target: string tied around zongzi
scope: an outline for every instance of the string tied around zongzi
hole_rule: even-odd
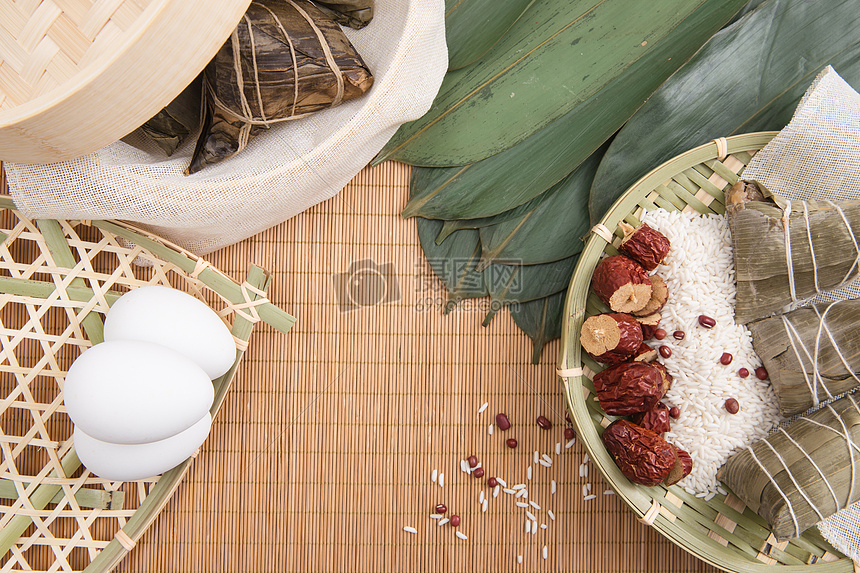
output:
[[[799,536],[806,529],[858,500],[860,488],[860,472],[858,468],[860,432],[860,407],[852,395],[847,395],[807,415],[800,417],[786,428],[780,428],[764,439],[735,453],[719,471],[718,478],[752,509],[766,520],[777,539],[783,541]]]
[[[738,291],[735,311],[738,322],[745,323],[774,314],[782,313],[807,303],[815,297],[843,287],[859,275],[860,263],[860,248],[854,229],[860,222],[860,201],[792,201],[774,194],[754,182],[740,181],[726,195],[726,205],[732,238]]]

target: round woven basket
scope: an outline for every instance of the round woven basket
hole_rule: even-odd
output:
[[[638,226],[642,211],[659,209],[725,214],[724,193],[736,182],[753,155],[775,136],[775,131],[734,136],[698,147],[680,155],[658,167],[637,181],[609,210],[586,243],[567,293],[559,369],[569,410],[585,448],[606,481],[643,522],[652,526],[673,542],[704,561],[727,571],[740,572],[772,571],[775,566],[781,571],[854,572],[852,561],[840,555],[820,535],[814,527],[790,542],[778,542],[770,533],[767,523],[731,494],[714,496],[709,502],[691,495],[679,486],[644,487],[630,482],[620,471],[604,447],[600,435],[614,418],[605,414],[598,403],[591,379],[602,367],[583,352],[578,338],[582,323],[588,316],[609,311],[590,289],[592,273],[603,254],[617,254],[616,247],[624,235],[618,226],[620,220]]]
[[[102,221],[31,220],[21,214],[7,196],[0,199],[0,412],[0,549],[0,568],[4,571],[46,571],[103,573],[111,570],[134,546],[169,501],[195,458],[197,454],[160,476],[124,483],[98,478],[82,466],[74,447],[71,422],[63,405],[62,387],[67,369],[82,352],[103,340],[103,316],[122,293],[141,286],[159,284],[182,290],[203,300],[228,323],[236,343],[236,360],[228,372],[214,381],[215,398],[209,414],[215,417],[223,403],[256,323],[262,321],[285,333],[296,320],[265,298],[272,278],[259,267],[252,266],[241,285],[197,257],[165,241],[126,224]]]
[[[224,43],[250,4],[250,0],[36,0],[27,2],[3,2],[0,30],[0,160],[27,163],[44,163],[65,160],[90,153],[128,134],[155,114],[181,92],[196,77]]]

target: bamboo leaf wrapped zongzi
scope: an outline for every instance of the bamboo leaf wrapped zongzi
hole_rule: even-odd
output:
[[[766,438],[732,456],[720,470],[717,477],[726,485],[751,509],[766,520],[776,538],[781,541],[797,537],[808,528],[860,499],[860,405],[854,396],[848,395],[794,422],[786,428],[781,428]]]
[[[206,111],[203,129],[187,173],[195,173],[205,166],[233,156],[246,146],[249,139],[276,123],[302,117],[308,114],[333,107],[367,92],[374,81],[369,70],[336,22],[324,14],[309,0],[259,0],[251,3],[243,19],[204,71],[204,83]]]
[[[736,322],[744,323],[795,308],[815,296],[845,285],[858,276],[860,248],[855,229],[860,230],[860,201],[790,201],[772,193],[758,183],[739,181],[728,193],[726,199],[727,215],[732,237],[737,287]]]
[[[202,87],[202,79],[199,75],[184,91],[154,116],[140,126],[140,131],[155,142],[165,153],[169,158],[181,144],[196,130],[200,123]]]
[[[786,417],[802,413],[810,408],[860,386],[860,339],[857,335],[857,325],[860,320],[860,300],[849,300],[797,309],[786,314],[755,321],[748,325],[753,338],[754,347],[768,373],[779,403],[780,413]]]
[[[374,0],[315,0],[315,2],[320,9],[340,24],[348,26],[352,28],[359,29],[367,25],[373,17],[374,11]]]

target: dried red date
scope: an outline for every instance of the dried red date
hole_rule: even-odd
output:
[[[655,274],[650,276],[652,284],[652,292],[651,297],[647,304],[640,310],[633,313],[637,316],[647,316],[658,312],[663,309],[668,299],[668,288],[665,282],[660,276]]]
[[[635,414],[630,418],[632,422],[642,427],[661,435],[670,430],[670,410],[664,403],[660,402],[653,408],[649,411]]]
[[[693,465],[692,459],[689,453],[673,445],[676,456],[675,464],[666,480],[664,481],[665,485],[669,486],[673,485],[691,473]]]
[[[602,436],[604,444],[623,474],[635,483],[647,486],[655,486],[667,479],[675,466],[678,457],[674,447],[653,431],[641,427],[627,420],[620,419],[613,422],[605,430]]]
[[[643,342],[643,334],[640,326],[636,319],[628,315],[620,313],[606,313],[589,317],[583,323],[580,335],[580,342],[588,354],[597,361],[610,365],[620,363],[632,358]]]
[[[635,228],[623,221],[618,224],[625,235],[618,249],[622,253],[634,259],[649,271],[653,270],[664,260],[670,249],[670,242],[666,236],[644,223]]]
[[[597,296],[614,311],[628,313],[640,310],[650,301],[652,288],[651,280],[643,267],[631,259],[622,255],[614,255],[602,259],[596,267],[592,277],[592,287]]]
[[[653,363],[639,362],[627,362],[610,367],[596,374],[593,379],[594,386],[600,403],[606,413],[612,415],[629,415],[650,410],[660,401],[665,392],[665,381],[660,371]]]
[[[657,359],[658,351],[643,342],[638,349],[633,357],[633,361],[652,362]]]
[[[643,340],[648,340],[655,337],[657,329],[662,317],[660,313],[654,313],[643,317],[635,316],[635,319],[640,323],[643,335]]]
[[[661,375],[662,380],[664,389],[664,394],[669,390],[673,381],[673,378],[670,374],[664,364],[658,362],[654,362],[653,366],[659,370]]]

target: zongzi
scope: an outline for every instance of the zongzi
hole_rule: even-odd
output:
[[[367,25],[373,17],[374,7],[374,0],[314,0],[318,7],[340,24],[348,26],[352,28],[359,29]]]
[[[732,238],[737,283],[736,322],[744,323],[795,308],[817,295],[843,286],[858,276],[860,247],[854,228],[860,229],[860,201],[790,201],[772,193],[758,183],[740,181],[731,188],[726,197],[727,214]]]
[[[779,403],[780,413],[786,417],[801,413],[810,408],[860,386],[860,339],[857,335],[857,325],[860,320],[860,299],[800,308],[783,315],[754,321],[748,325],[752,335],[754,347],[768,373]]]
[[[243,149],[251,138],[276,123],[299,118],[318,111],[334,107],[367,92],[374,81],[370,71],[337,24],[308,0],[259,0],[251,3],[241,22],[204,71],[205,113],[204,125],[187,173],[195,173],[205,166],[231,157]]]
[[[183,92],[139,128],[142,133],[154,141],[165,152],[168,157],[172,155],[188,136],[196,130],[200,123],[202,88],[202,77],[198,76]]]
[[[717,477],[752,510],[766,520],[776,538],[781,541],[797,537],[808,528],[860,499],[860,457],[857,445],[860,441],[860,407],[855,397],[848,395],[794,422],[786,428],[781,428],[766,438],[732,456],[720,470]]]

